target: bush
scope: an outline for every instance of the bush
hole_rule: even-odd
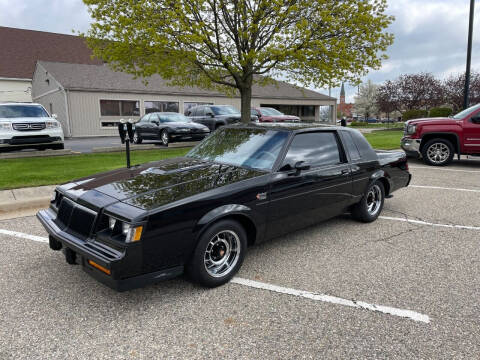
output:
[[[451,108],[443,107],[438,107],[436,108],[432,108],[429,113],[429,117],[447,117],[451,115],[453,110]]]
[[[366,122],[362,122],[354,121],[350,123],[350,126],[354,127],[358,127],[365,126],[368,124]]]
[[[414,119],[423,118],[428,116],[428,112],[426,110],[416,109],[411,109],[413,110],[408,110],[403,113],[403,115],[402,120],[405,121],[412,119]]]

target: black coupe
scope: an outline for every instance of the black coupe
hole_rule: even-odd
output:
[[[209,128],[203,125],[194,122],[185,116],[179,113],[169,112],[153,112],[142,117],[139,122],[135,124],[134,138],[133,139],[134,143],[139,144],[144,140],[160,140],[165,147],[172,141],[176,141],[203,140],[210,132]]]
[[[84,270],[103,283],[121,291],[179,275],[186,271],[192,280],[209,287],[218,286],[230,280],[242,265],[248,246],[308,226],[349,211],[355,219],[365,222],[374,221],[381,213],[384,201],[394,191],[409,184],[411,177],[404,152],[375,152],[359,131],[345,128],[291,125],[244,125],[223,127],[191,150],[185,157],[149,163],[90,176],[58,187],[49,209],[40,211],[37,216],[50,235],[50,247],[55,251],[63,248],[68,264],[81,264]]]

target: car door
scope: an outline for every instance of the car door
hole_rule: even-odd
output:
[[[148,131],[149,121],[150,114],[147,114],[143,116],[137,124],[135,124],[135,130],[139,135],[141,137],[145,139],[147,136]]]
[[[158,113],[152,113],[149,120],[148,135],[150,139],[158,139],[159,135],[160,118]]]
[[[209,106],[206,106],[202,109],[204,109],[204,124],[212,131],[214,131],[216,127],[217,124],[216,123],[215,115],[213,111]]]
[[[275,237],[297,229],[305,227],[342,213],[350,202],[352,195],[352,180],[348,163],[335,131],[318,131],[296,134],[290,144],[279,170],[272,175],[269,194],[270,204],[267,231],[268,237]],[[295,167],[299,164],[308,165],[308,169],[300,170]]]
[[[480,153],[480,112],[477,113],[464,121],[463,128],[463,141],[465,152],[473,154],[476,153]]]

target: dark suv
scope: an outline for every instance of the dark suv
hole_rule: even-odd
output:
[[[200,105],[191,108],[184,114],[195,122],[202,124],[208,127],[212,131],[216,129],[221,126],[231,124],[236,122],[240,122],[241,118],[241,114],[235,107],[228,105]]]

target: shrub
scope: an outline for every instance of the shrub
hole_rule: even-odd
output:
[[[350,126],[354,127],[358,127],[365,126],[368,124],[366,122],[362,122],[354,121],[350,123]]]
[[[408,110],[403,113],[403,115],[402,120],[405,121],[412,119],[414,119],[423,118],[428,116],[428,112],[426,110],[416,109],[411,109],[413,110]]]
[[[429,117],[447,117],[451,115],[453,110],[451,108],[443,107],[438,107],[436,108],[432,108],[429,113]]]

